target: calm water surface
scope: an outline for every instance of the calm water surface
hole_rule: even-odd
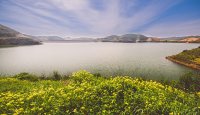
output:
[[[153,79],[176,79],[180,76],[190,71],[193,72],[195,71],[186,67],[175,64],[165,59],[165,57],[171,55],[176,54],[182,51],[182,50],[195,48],[199,46],[199,44],[173,43],[44,43],[43,45],[25,46],[4,48],[0,48],[0,74],[14,74],[22,72],[29,72],[37,74],[48,74],[57,71],[66,74],[82,69],[87,70],[91,72],[97,72],[106,75],[125,75],[140,76]]]

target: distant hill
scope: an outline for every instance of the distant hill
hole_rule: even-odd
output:
[[[34,36],[33,40],[34,39],[40,41],[61,41],[66,40],[58,36]]]
[[[40,44],[40,42],[81,42],[118,42],[127,43],[146,42],[166,42],[185,43],[200,43],[200,36],[192,36],[174,37],[163,38],[155,37],[149,37],[139,34],[125,34],[120,36],[116,35],[113,35],[102,38],[86,38],[82,37],[78,38],[74,38],[68,37],[64,38],[57,36],[35,36],[23,34],[15,30],[0,24],[0,45],[29,45]]]
[[[142,42],[147,40],[149,38],[143,35],[137,34],[126,34],[121,36],[114,35],[108,36],[104,38],[98,38],[97,41],[104,42],[118,42],[129,43]]]
[[[0,24],[0,37],[15,37],[20,34],[20,33],[12,29]]]
[[[160,38],[152,37],[147,37],[149,38],[145,41],[143,42],[160,42]]]
[[[27,35],[25,35],[15,30],[0,24],[0,45],[34,45],[39,44],[41,43],[37,41],[32,39],[32,38]]]
[[[200,36],[184,36],[182,37],[174,37],[164,38],[160,38],[160,42],[174,42],[187,43],[185,42],[190,43],[200,43]]]
[[[183,37],[168,37],[166,38],[159,38],[162,40],[170,40],[177,41],[183,39]]]
[[[76,38],[70,40],[74,41],[85,42],[95,42],[97,40],[93,38],[79,37],[81,38]]]
[[[185,36],[187,37],[182,37],[184,38],[179,41],[183,42],[196,43],[200,43],[200,36]]]
[[[88,38],[82,37],[78,38],[74,38],[66,37],[68,38],[63,38],[56,36],[28,36],[38,41],[48,41],[55,42],[53,41],[68,42],[119,42],[128,43],[145,42],[178,42],[183,43],[187,42],[192,43],[200,43],[200,36],[192,36],[174,37],[163,38],[153,37],[149,37],[139,34],[125,34],[120,36],[116,35],[113,35],[102,38]]]

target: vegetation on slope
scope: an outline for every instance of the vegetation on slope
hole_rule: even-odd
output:
[[[58,80],[62,77],[56,72],[54,72],[53,80],[45,80],[37,79],[36,76],[25,73],[19,74],[13,77],[9,78],[0,78],[0,114],[12,114],[14,113],[19,114],[162,114],[178,113],[181,114],[200,114],[200,93],[187,93],[181,90],[153,81],[145,81],[141,79],[137,78],[132,78],[127,76],[111,77],[108,78],[102,77],[98,74],[94,75],[86,71],[80,71],[74,73],[70,76],[65,76],[65,80]]]
[[[200,70],[200,47],[190,50],[185,50],[182,52],[176,55],[171,56],[167,57],[166,58],[174,62],[190,67],[196,69]]]

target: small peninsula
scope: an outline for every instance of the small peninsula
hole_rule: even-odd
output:
[[[166,59],[167,59],[173,62],[189,67],[195,69],[200,70],[200,47],[190,50],[185,50],[182,52],[178,54],[166,57]]]

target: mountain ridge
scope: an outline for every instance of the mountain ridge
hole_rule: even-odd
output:
[[[149,38],[145,36],[140,34],[125,34],[120,36],[114,35],[108,36],[104,38],[98,38],[97,41],[104,42],[120,42],[129,43],[133,43],[141,41],[144,41],[148,39]]]
[[[140,34],[130,34],[116,35],[112,35],[100,38],[91,38],[85,37],[75,38],[67,37],[66,39],[62,37],[56,36],[35,36],[31,35],[23,34],[13,29],[8,27],[1,24],[0,25],[0,45],[29,45],[40,44],[40,42],[49,42],[47,41],[54,42],[95,42],[118,42],[127,43],[146,42],[168,42],[187,43],[200,43],[200,36],[192,36],[174,37],[168,37],[164,38],[160,37],[150,37]]]
[[[26,36],[26,35],[19,32],[13,29],[8,27],[1,24],[0,25],[0,45],[34,45],[41,44],[41,43],[35,40],[30,37]]]

